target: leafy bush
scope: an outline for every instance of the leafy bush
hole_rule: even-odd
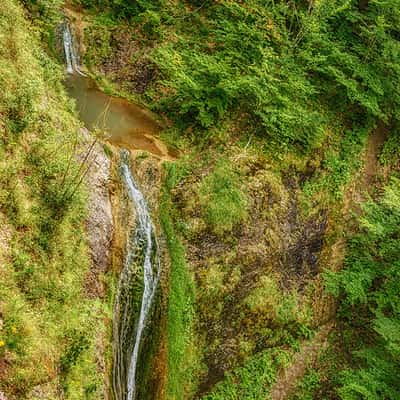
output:
[[[327,286],[329,291],[340,297],[341,301],[340,314],[350,329],[352,344],[354,368],[344,371],[342,378],[342,386],[337,391],[343,400],[365,399],[398,399],[400,394],[400,386],[397,378],[400,373],[400,329],[400,306],[398,294],[400,290],[400,180],[392,179],[379,202],[368,202],[365,206],[365,215],[360,222],[360,231],[350,241],[344,270],[338,273],[327,273]]]
[[[244,221],[247,217],[247,197],[243,190],[243,185],[241,184],[239,175],[233,170],[231,165],[227,161],[221,160],[216,166],[213,172],[204,178],[199,188],[199,199],[207,222],[215,233],[222,236],[224,233],[231,232],[234,227]]]

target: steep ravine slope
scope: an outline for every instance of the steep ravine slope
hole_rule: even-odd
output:
[[[345,256],[347,235],[356,229],[354,213],[361,213],[359,203],[367,199],[366,191],[376,195],[389,174],[373,177],[377,171],[371,165],[383,161],[381,153],[383,143],[389,136],[389,153],[396,154],[396,99],[394,82],[398,82],[396,51],[380,51],[399,46],[392,2],[361,4],[357,2],[234,2],[135,2],[123,5],[111,0],[101,4],[88,1],[78,1],[85,23],[85,58],[93,73],[107,90],[145,102],[169,119],[164,138],[181,150],[183,157],[165,166],[161,202],[161,218],[171,257],[171,269],[165,343],[167,367],[164,371],[165,387],[161,399],[248,399],[287,396],[292,392],[280,390],[286,372],[301,381],[307,361],[298,350],[310,349],[310,361],[317,359],[336,314],[337,301],[326,292],[324,270],[341,270]],[[382,36],[373,34],[383,16],[392,22]],[[380,128],[388,133],[375,143],[376,133]],[[370,33],[358,27],[366,25]]]
[[[332,276],[346,264],[348,237],[361,230],[354,215],[364,213],[359,203],[380,198],[385,185],[388,194],[382,203],[389,218],[399,190],[395,180],[389,188],[389,177],[398,174],[397,97],[393,89],[399,81],[395,1],[376,2],[270,2],[256,1],[242,2],[74,0],[66,2],[79,31],[82,55],[91,74],[105,91],[139,101],[160,113],[167,127],[161,136],[180,151],[178,159],[162,163],[145,153],[135,152],[131,158],[133,169],[153,213],[164,261],[160,290],[144,340],[139,372],[137,399],[175,400],[278,399],[350,399],[340,391],[339,369],[357,365],[351,356],[358,333],[367,345],[375,336],[365,336],[354,306],[346,320],[336,311],[346,289],[352,288],[351,269],[339,284],[336,298],[326,291],[326,275]],[[0,389],[11,399],[108,398],[111,364],[110,345],[111,305],[132,219],[119,178],[118,152],[106,145],[111,164],[99,145],[95,171],[89,175],[88,239],[84,231],[86,200],[83,186],[72,192],[66,189],[79,173],[79,153],[75,164],[76,135],[80,130],[60,86],[61,73],[38,47],[27,48],[28,32],[21,11],[14,0],[6,0],[0,23],[6,38],[0,54],[7,62],[0,66],[0,78],[6,93],[0,108],[3,161],[0,215],[4,227],[0,235],[0,261],[5,260],[0,275],[0,341]],[[114,227],[112,249],[107,251],[112,232],[107,188],[110,188]],[[44,0],[39,3],[58,13],[61,2]],[[45,26],[40,32],[52,42],[54,27]],[[360,304],[361,318],[368,316],[369,305]],[[383,228],[372,219],[368,226],[379,233]],[[112,256],[108,275],[106,259]],[[370,282],[362,276],[353,282]],[[387,279],[376,279],[373,288]],[[61,142],[69,151],[59,152]],[[380,24],[383,15],[390,25]],[[371,29],[358,29],[359,22]]]
[[[0,258],[0,397],[8,399],[93,399],[106,398],[105,350],[108,339],[107,329],[111,316],[102,282],[108,263],[112,226],[108,192],[109,162],[98,145],[92,155],[96,155],[95,168],[86,173],[89,163],[84,163],[90,139],[82,131],[62,86],[63,71],[45,53],[40,44],[39,32],[27,20],[18,1],[4,0],[0,10],[0,85],[2,93],[0,99],[0,217],[2,222]]]

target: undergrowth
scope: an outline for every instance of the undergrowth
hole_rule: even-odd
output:
[[[287,367],[291,359],[291,355],[288,351],[284,351],[279,349],[267,350],[256,355],[247,360],[244,365],[227,374],[223,381],[217,384],[214,390],[209,394],[202,397],[203,400],[240,400],[269,399],[270,390],[273,384],[276,380],[277,374],[280,368]]]
[[[67,100],[61,85],[62,74],[58,66],[53,63],[39,46],[39,32],[29,25],[18,2],[13,0],[4,0],[0,10],[0,84],[2,91],[0,102],[0,216],[2,227],[2,245],[0,249],[0,352],[1,374],[0,390],[11,398],[34,399],[41,393],[53,399],[98,399],[103,389],[103,378],[99,372],[95,353],[96,341],[103,332],[102,318],[106,314],[98,300],[88,298],[84,292],[85,275],[89,267],[89,259],[84,222],[86,214],[86,193],[78,183],[79,165],[74,159],[77,148],[79,126],[73,116],[71,103]]]
[[[195,322],[195,299],[194,286],[185,257],[185,250],[177,235],[174,219],[176,212],[170,198],[170,193],[178,178],[174,164],[165,164],[166,179],[162,191],[160,206],[160,218],[170,256],[169,293],[167,311],[167,337],[168,359],[167,386],[167,398],[174,399],[185,399],[192,394],[196,383],[196,369],[200,367],[198,359],[199,349],[196,348],[194,332]]]

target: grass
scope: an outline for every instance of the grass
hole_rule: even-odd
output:
[[[165,174],[169,175],[164,186],[160,206],[160,217],[170,256],[171,264],[170,268],[169,291],[167,318],[168,375],[167,392],[167,399],[185,399],[192,392],[195,385],[193,370],[197,368],[197,351],[194,344],[195,302],[194,285],[186,261],[184,248],[178,238],[174,227],[173,216],[175,211],[170,198],[170,193],[173,178],[174,168],[167,165]]]
[[[84,289],[86,272],[89,268],[89,257],[84,222],[86,215],[86,194],[83,187],[77,186],[76,175],[80,167],[75,160],[75,143],[79,126],[61,84],[62,71],[44,52],[40,45],[40,30],[29,25],[19,2],[12,0],[4,0],[0,12],[0,84],[2,91],[0,102],[0,216],[3,230],[0,252],[0,315],[2,322],[0,333],[0,360],[2,367],[1,391],[11,398],[32,399],[36,397],[33,389],[41,390],[49,399],[95,399],[102,395],[103,377],[98,368],[96,356],[98,339],[104,334],[104,318],[108,316],[98,299],[88,299]]]

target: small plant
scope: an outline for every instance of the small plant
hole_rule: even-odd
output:
[[[217,384],[214,390],[209,394],[202,397],[203,400],[243,400],[268,399],[271,386],[275,381],[279,368],[287,366],[291,357],[290,353],[274,349],[264,351],[250,358],[243,366],[238,368],[227,374],[223,380]]]
[[[203,210],[206,221],[211,228],[217,235],[221,236],[232,231],[235,226],[246,220],[248,214],[247,209],[248,201],[242,184],[241,184],[239,175],[234,171],[231,164],[224,160],[218,162],[213,172],[204,178],[199,188],[199,196],[200,204]]]

